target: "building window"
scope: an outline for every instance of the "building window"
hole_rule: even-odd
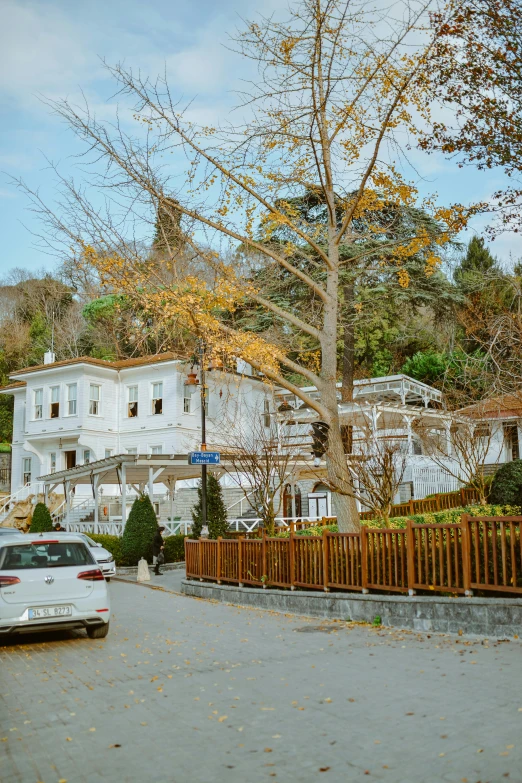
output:
[[[23,458],[22,462],[23,476],[23,485],[27,485],[31,483],[31,468],[32,460],[29,456],[29,458]]]
[[[130,447],[126,449],[126,453],[129,454],[137,455],[138,451],[137,452],[137,447]]]
[[[270,427],[270,404],[269,400],[264,400],[264,404],[263,421],[265,427],[268,428]]]
[[[152,414],[155,415],[162,414],[163,410],[163,382],[156,382],[152,384]]]
[[[151,446],[151,454],[154,455],[158,455],[162,454],[162,447],[161,445]]]
[[[183,412],[187,414],[191,414],[191,405],[192,395],[186,391],[184,392],[183,403]]]
[[[52,452],[49,457],[50,461],[50,473],[52,473],[56,472],[57,466],[57,456],[56,452]]]
[[[50,418],[59,418],[59,404],[60,386],[55,386],[50,388]]]
[[[38,389],[34,391],[34,420],[42,419],[43,415],[43,389]]]
[[[71,416],[77,414],[77,383],[67,385],[67,415]]]
[[[101,386],[96,384],[90,384],[89,403],[89,414],[98,416],[100,413]]]
[[[128,401],[127,414],[129,418],[133,418],[138,416],[138,386],[129,386],[128,389]]]
[[[89,464],[91,461],[91,450],[89,449],[85,449],[83,453],[83,458],[84,464]]]
[[[516,423],[509,423],[503,422],[504,436],[508,452],[508,457],[512,460],[518,460],[520,456],[519,440],[518,433],[518,427]]]
[[[105,458],[108,458],[112,456],[113,454],[113,449],[105,449]]]

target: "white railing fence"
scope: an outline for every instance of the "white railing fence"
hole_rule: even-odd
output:
[[[77,532],[106,534],[119,536],[123,534],[122,521],[98,522],[97,524],[93,521],[73,521],[64,519],[62,525],[68,532]],[[238,518],[228,521],[231,531],[250,533],[259,527],[262,522],[262,518],[249,519]],[[167,535],[189,535],[192,524],[192,520],[182,520],[180,521],[169,521],[160,523],[164,526]],[[277,517],[276,526],[283,529],[288,528],[291,522],[319,522],[323,517],[301,517],[297,518],[287,517]]]
[[[43,495],[44,489],[42,482],[33,482],[33,483],[25,485],[4,499],[0,507],[0,521],[2,521],[9,513],[12,507],[18,503],[27,500],[32,496]]]

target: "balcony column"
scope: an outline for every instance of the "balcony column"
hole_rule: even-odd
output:
[[[99,478],[99,474],[95,474],[93,477],[92,487],[93,485],[94,507],[94,532],[96,535],[99,531],[99,501],[98,492]]]
[[[126,510],[127,494],[126,471],[126,464],[122,462],[121,469],[121,509],[122,535],[124,531],[126,523]]]

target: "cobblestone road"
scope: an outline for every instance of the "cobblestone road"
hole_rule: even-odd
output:
[[[114,613],[109,638],[93,642],[79,634],[26,637],[21,643],[1,645],[0,780],[4,783],[78,783],[119,782],[233,783],[335,781],[386,781],[390,783],[522,781],[522,644],[409,633],[297,618],[213,604],[138,585],[111,583]]]

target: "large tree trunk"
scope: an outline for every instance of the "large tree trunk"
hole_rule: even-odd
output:
[[[336,271],[329,273],[328,287],[330,292],[334,291],[335,300],[331,299],[329,306],[325,306],[324,325],[324,335],[322,347],[322,372],[323,384],[321,390],[321,401],[329,413],[327,422],[329,426],[327,456],[327,476],[333,491],[333,504],[340,532],[359,532],[360,528],[359,515],[353,494],[352,477],[348,468],[338,412],[337,389],[336,385],[337,379],[337,280]]]
[[[354,282],[352,281],[343,287],[344,303],[344,327],[343,350],[343,363],[341,397],[342,402],[353,402],[354,369],[355,357],[355,328],[354,317],[355,289]],[[353,446],[353,427],[350,425],[341,425],[341,432],[345,454],[351,454]]]

